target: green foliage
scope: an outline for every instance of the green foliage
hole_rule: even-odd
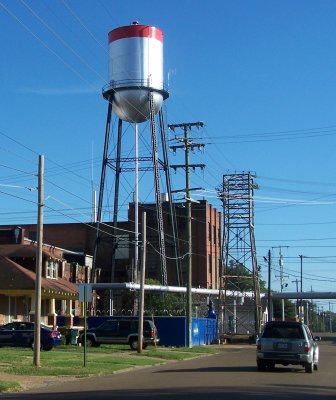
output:
[[[227,282],[226,287],[228,290],[244,292],[254,291],[254,283],[253,276],[252,272],[247,269],[242,263],[236,262],[234,260],[230,260],[229,264],[225,271],[225,276],[227,276]],[[265,281],[261,280],[259,276],[259,284],[261,292],[266,291],[266,285]]]
[[[336,314],[331,311],[324,311],[319,308],[317,304],[308,301],[304,303],[305,311],[308,304],[308,320],[310,328],[314,332],[336,332]]]
[[[145,315],[150,316],[154,315],[157,316],[179,316],[186,315],[186,293],[174,293],[154,291],[145,291],[144,305]],[[195,313],[195,308],[197,305],[197,314],[201,317],[206,316],[208,311],[207,300],[208,295],[194,293],[192,296],[192,301]],[[131,292],[126,290],[119,292],[123,300],[123,308],[126,310],[133,310],[134,304],[137,300],[139,292]],[[144,284],[161,286],[162,284],[159,280],[151,279],[146,279]]]
[[[285,317],[291,319],[295,319],[296,317],[296,313],[295,304],[286,298],[284,301],[284,305]],[[283,318],[282,317],[282,303],[281,299],[273,299],[273,317],[277,319]]]
[[[145,294],[145,310],[147,315],[184,315],[185,313],[184,300],[185,296],[184,294],[156,292],[154,291],[147,291]],[[151,285],[162,285],[159,281],[152,279],[147,279],[145,283]]]

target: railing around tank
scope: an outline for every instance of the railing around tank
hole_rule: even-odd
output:
[[[148,88],[164,92],[168,92],[167,88],[166,87],[163,82],[159,82],[154,84],[150,78],[146,79],[127,79],[114,81],[114,80],[111,81],[102,88],[102,92],[104,93],[117,89],[133,87],[141,89],[144,88]]]

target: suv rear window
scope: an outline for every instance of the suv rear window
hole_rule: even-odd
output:
[[[265,329],[263,333],[263,338],[281,338],[290,339],[288,338],[295,339],[304,339],[304,335],[301,326],[276,325],[266,325]]]

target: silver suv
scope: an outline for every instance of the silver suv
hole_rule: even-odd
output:
[[[86,334],[86,346],[98,347],[102,344],[129,344],[132,350],[137,350],[138,346],[138,320],[125,318],[121,319],[114,319],[112,318],[107,320],[97,327],[93,328],[87,329]],[[143,320],[143,348],[146,348],[150,344],[155,344],[159,342],[159,339],[157,335],[157,330],[154,324],[151,320]],[[84,336],[84,331],[81,331],[77,342],[84,345],[85,341]]]
[[[277,364],[281,364],[286,366],[290,364],[295,365],[300,365],[304,367],[306,372],[312,373],[313,371],[318,369],[319,355],[318,341],[322,338],[313,336],[308,326],[301,322],[283,321],[272,321],[266,323],[259,338],[257,340],[257,351],[256,355],[257,367],[259,371],[264,371],[267,367],[272,368]]]

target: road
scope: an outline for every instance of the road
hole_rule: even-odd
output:
[[[320,361],[319,370],[311,374],[305,373],[303,367],[278,367],[272,371],[258,372],[255,365],[255,346],[237,346],[225,345],[223,351],[219,354],[147,368],[143,368],[115,374],[111,376],[78,380],[41,388],[17,394],[1,395],[2,399],[38,400],[42,399],[55,400],[67,399],[76,400],[93,400],[112,399],[135,400],[143,399],[196,400],[213,400],[224,399],[237,400],[246,399],[250,400],[263,399],[281,400],[285,399],[308,400],[316,399],[323,400],[336,399],[336,336],[322,341],[320,345]]]

